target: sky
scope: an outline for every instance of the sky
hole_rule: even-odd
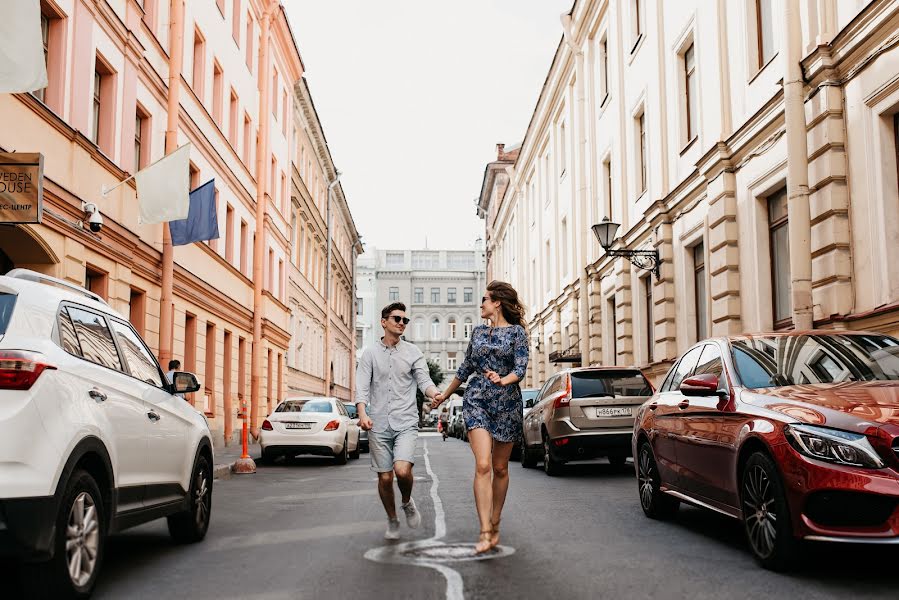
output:
[[[475,216],[485,165],[496,158],[496,143],[511,145],[522,141],[562,34],[560,15],[570,9],[573,0],[283,0],[306,69],[305,74],[351,211],[366,248],[439,249],[467,249],[484,236],[484,221]]]

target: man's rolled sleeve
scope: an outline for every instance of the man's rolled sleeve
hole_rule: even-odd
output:
[[[364,403],[366,410],[370,405],[371,386],[373,370],[372,360],[370,351],[367,350],[363,352],[359,362],[356,375],[356,404]]]
[[[429,369],[426,361],[423,355],[419,355],[413,364],[413,371],[419,390],[427,397],[429,397],[428,392],[432,390],[436,393],[438,389],[431,379]]]

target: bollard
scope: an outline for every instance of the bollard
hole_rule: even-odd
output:
[[[240,458],[231,465],[231,472],[238,474],[249,474],[257,472],[255,463],[248,453],[248,429],[246,400],[241,398],[242,427],[241,436],[242,450],[242,454]]]

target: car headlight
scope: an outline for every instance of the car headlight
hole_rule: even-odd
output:
[[[807,457],[843,465],[870,468],[884,468],[884,463],[871,445],[865,435],[833,429],[803,424],[787,424],[784,429],[787,439],[796,450]]]

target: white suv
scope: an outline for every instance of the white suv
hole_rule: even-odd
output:
[[[22,560],[23,584],[39,595],[55,598],[89,596],[103,560],[106,535],[165,516],[172,536],[178,543],[203,540],[208,527],[211,507],[213,451],[206,418],[174,393],[196,392],[200,387],[194,374],[177,372],[171,385],[151,352],[133,327],[98,296],[76,285],[20,268],[0,277],[0,556]]]

